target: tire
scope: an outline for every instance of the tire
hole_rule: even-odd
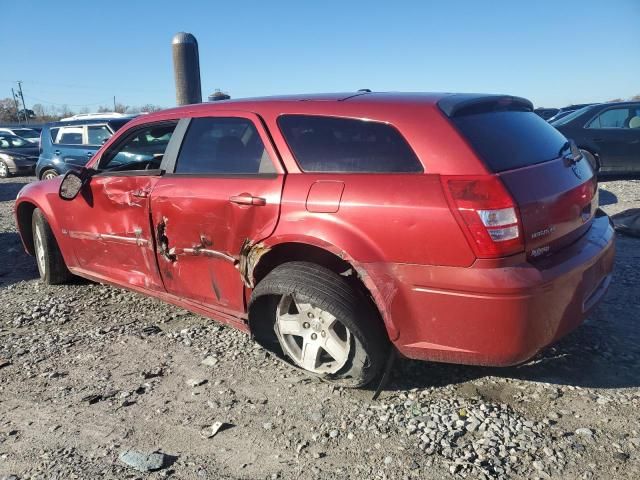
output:
[[[32,220],[32,225],[34,250],[41,279],[45,283],[50,285],[61,284],[69,281],[73,277],[67,268],[54,235],[49,224],[40,209],[36,208],[33,213]]]
[[[7,165],[4,161],[0,160],[0,178],[7,178],[11,176],[11,173]]]
[[[589,163],[596,174],[599,172],[600,167],[596,158],[592,153],[586,150],[580,149],[581,154],[582,154]]]
[[[43,172],[42,173],[40,177],[41,180],[48,180],[56,177],[59,176],[58,172],[53,169],[48,169]]]
[[[309,262],[290,262],[281,265],[272,270],[254,289],[249,305],[249,314],[252,331],[258,342],[306,373],[332,383],[351,388],[361,387],[373,380],[383,368],[390,346],[382,321],[369,300],[349,285],[345,278],[324,267]],[[288,324],[295,324],[298,331],[288,336]],[[305,357],[305,352],[320,352],[309,354],[317,360],[310,364]],[[330,351],[340,353],[332,356]]]

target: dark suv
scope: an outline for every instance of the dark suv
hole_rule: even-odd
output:
[[[77,170],[83,167],[98,149],[119,129],[137,115],[130,115],[113,118],[105,117],[95,117],[64,121],[45,125],[42,130],[41,135],[39,158],[36,167],[36,176],[40,179],[51,179],[72,169]]]

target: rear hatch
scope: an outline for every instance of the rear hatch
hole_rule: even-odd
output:
[[[517,205],[523,232],[524,248],[530,258],[546,256],[574,242],[588,230],[598,206],[597,181],[589,164],[563,135],[532,111],[532,104],[526,100],[515,97],[497,96],[485,96],[475,98],[448,109],[441,107],[489,170],[500,178]]]

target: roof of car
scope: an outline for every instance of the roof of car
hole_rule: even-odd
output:
[[[309,105],[315,103],[324,107],[333,102],[343,104],[356,104],[364,106],[386,106],[437,105],[449,115],[455,112],[459,108],[466,106],[479,99],[507,99],[524,103],[531,105],[529,101],[521,98],[504,95],[443,93],[433,92],[413,93],[356,91],[352,92],[274,96],[225,100],[186,105],[152,113],[144,120],[152,120],[158,117],[166,117],[168,113],[177,115],[229,110],[257,111],[273,108],[281,109],[286,106],[294,108],[302,103]]]
[[[128,121],[140,115],[137,114],[128,115],[119,117],[97,117],[62,121],[54,122],[43,125],[46,127],[52,127],[67,126],[80,125],[99,124],[113,122]]]

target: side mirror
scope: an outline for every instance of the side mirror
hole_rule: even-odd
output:
[[[63,178],[59,190],[59,197],[64,200],[73,200],[80,192],[89,179],[90,175],[89,170],[83,168],[80,172],[68,171]]]

